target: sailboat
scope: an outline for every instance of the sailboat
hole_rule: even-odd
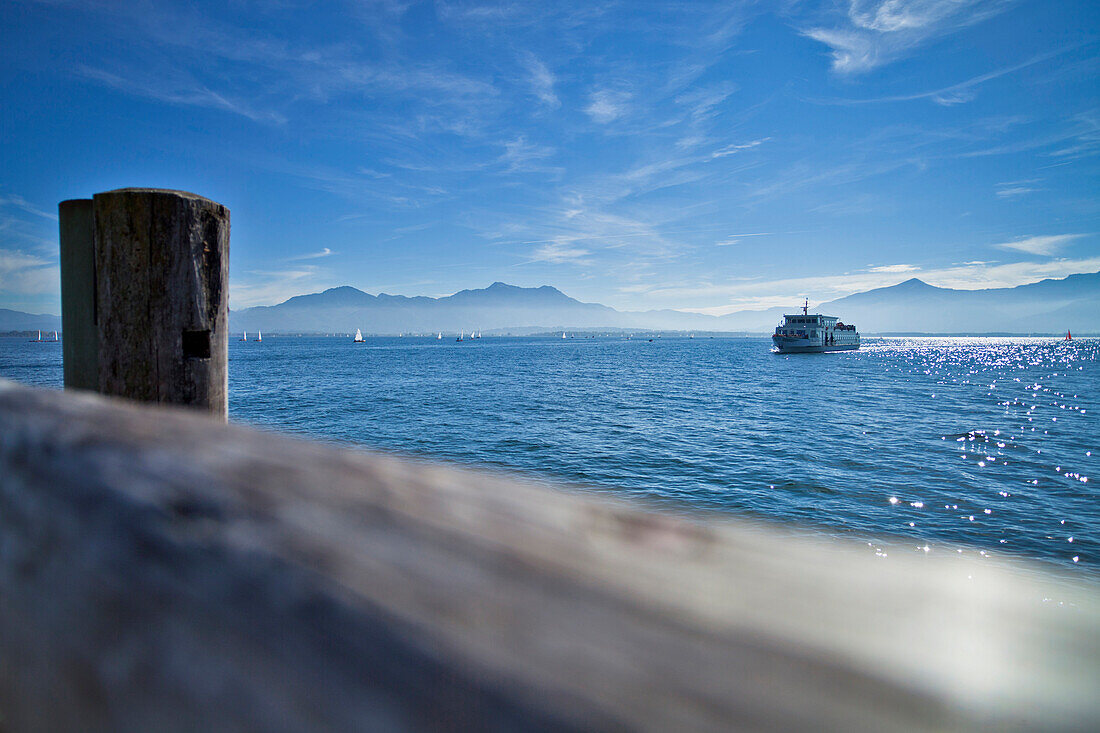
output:
[[[461,331],[459,336],[456,340],[456,342],[462,342],[464,339],[464,331]]]
[[[364,343],[364,339],[362,335],[361,330],[357,328],[353,341],[353,343]]]
[[[41,333],[41,330],[39,330],[37,339],[35,339],[29,340],[32,342],[41,342],[43,341]]]
[[[1068,329],[1064,339],[1066,341],[1071,341],[1072,339],[1071,333]]]
[[[563,330],[562,337],[562,339],[567,339],[566,334]]]
[[[262,342],[262,332],[259,332],[258,330],[258,334],[256,340],[258,342]]]
[[[437,340],[441,340],[442,338],[442,332],[439,332],[437,336]]]
[[[58,342],[59,340],[59,336],[57,331],[55,329],[54,336],[55,334],[54,342]]]
[[[247,333],[248,332],[244,331],[242,333],[242,337],[239,341],[243,342],[247,342]]]

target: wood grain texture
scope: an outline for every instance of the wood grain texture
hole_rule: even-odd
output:
[[[151,730],[458,729],[830,730],[1087,729],[1100,721],[1100,602],[1096,585],[1059,583],[1027,567],[895,551],[886,562],[858,546],[803,537],[792,531],[725,521],[690,521],[601,496],[371,453],[337,449],[211,421],[186,410],[136,406],[92,395],[33,390],[0,381],[0,714],[11,729]]]
[[[190,193],[152,189],[120,189],[93,196],[95,232],[99,351],[99,392],[142,401],[194,406],[225,418],[227,412],[227,387],[229,212],[224,206]],[[209,358],[198,358],[185,354],[184,332],[209,332]]]
[[[63,341],[63,377],[66,388],[90,390],[98,390],[98,331],[96,321],[96,287],[93,203],[91,199],[78,199],[59,202],[60,274],[61,278]]]

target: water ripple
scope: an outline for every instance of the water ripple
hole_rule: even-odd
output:
[[[412,338],[375,339],[357,347],[345,339],[267,337],[264,342],[230,343],[230,415],[234,419],[319,438],[556,478],[663,503],[679,511],[718,511],[810,525],[830,535],[861,538],[878,555],[899,538],[914,553],[1015,554],[1058,564],[1074,574],[1099,574],[1097,460],[1100,450],[1098,340],[922,338],[867,339],[861,351],[819,355],[773,355],[766,339],[556,340],[489,338],[463,343]],[[0,338],[0,374],[26,382],[60,386],[60,349]]]

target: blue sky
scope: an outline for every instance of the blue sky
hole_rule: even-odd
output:
[[[827,2],[419,2],[377,1],[9,2],[0,5],[0,308],[59,313],[56,204],[125,185],[189,189],[232,208],[231,308],[267,303],[345,283],[367,291],[436,296],[500,281],[527,286],[551,284],[576,297],[625,309],[675,308],[717,313],[832,298],[913,277],[951,288],[993,287],[1100,269],[1100,200],[1098,196],[1100,3],[1084,0],[838,0]]]

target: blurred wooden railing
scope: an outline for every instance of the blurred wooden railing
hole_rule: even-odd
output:
[[[536,486],[511,478],[310,443],[215,421],[183,408],[145,407],[88,394],[36,390],[0,381],[0,730],[283,730],[490,729],[811,730],[1086,729],[1100,722],[1100,602],[1096,585],[1059,583],[1025,568],[908,551],[877,559],[862,546],[804,538],[738,522],[683,519],[598,495]]]

